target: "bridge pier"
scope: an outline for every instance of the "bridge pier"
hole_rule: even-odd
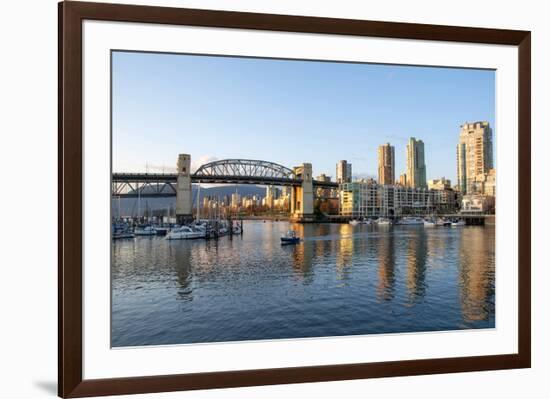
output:
[[[301,186],[292,186],[291,195],[291,221],[304,223],[305,222],[313,222],[315,218],[314,211],[314,197],[313,188],[312,165],[309,163],[305,163],[293,169],[295,177],[302,180]]]
[[[176,218],[178,223],[183,224],[190,222],[193,218],[192,211],[192,186],[190,169],[191,165],[191,156],[188,154],[179,154],[177,164],[177,169],[176,198]]]

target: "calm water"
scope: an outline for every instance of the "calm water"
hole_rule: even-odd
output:
[[[287,222],[246,221],[244,225],[244,235],[217,241],[194,240],[170,241],[157,237],[138,237],[134,240],[112,242],[112,346],[128,346],[329,336],[358,334],[487,328],[495,326],[494,290],[495,266],[494,254],[495,236],[494,227],[449,227],[425,228],[421,226],[357,226],[334,224],[291,225],[305,240],[297,246],[281,246],[279,237],[290,228]]]

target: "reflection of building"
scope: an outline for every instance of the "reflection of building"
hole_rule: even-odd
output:
[[[352,181],[352,165],[345,160],[342,160],[337,163],[336,168],[336,182],[339,183],[347,183]]]
[[[473,230],[461,235],[460,248],[459,281],[462,314],[465,321],[474,321],[485,320],[494,311],[494,282],[495,274],[494,259],[487,259],[487,253],[490,251],[494,253],[494,235],[490,235],[484,230]]]
[[[379,267],[378,268],[378,284],[377,293],[379,298],[385,300],[391,300],[393,297],[393,293],[395,282],[395,258],[394,237],[393,233],[380,238],[380,244],[378,248]]]
[[[456,192],[449,190],[433,190],[414,188],[397,185],[382,185],[371,182],[355,182],[340,184],[340,213],[345,216],[360,217],[379,217],[398,216],[410,214],[423,214],[435,212],[453,212],[457,206]]]
[[[385,185],[393,185],[395,182],[395,151],[394,147],[387,143],[386,144],[378,147],[378,183]]]
[[[427,245],[426,233],[422,230],[418,230],[416,235],[409,239],[407,255],[407,275],[406,280],[410,301],[415,302],[423,297],[425,293],[426,285],[425,279],[426,275]]]
[[[406,158],[407,165],[406,178],[408,187],[417,188],[426,188],[426,170],[424,152],[424,144],[422,140],[417,140],[413,137],[411,137],[407,145],[406,150],[407,157]]]
[[[335,261],[338,278],[341,279],[345,276],[344,271],[345,273],[346,268],[352,264],[354,247],[354,240],[352,235],[353,231],[352,226],[348,225],[340,225],[340,232],[341,238],[337,242],[337,252]]]
[[[457,147],[457,173],[458,183],[460,190],[463,194],[471,194],[480,193],[485,194],[484,192],[476,191],[476,181],[483,180],[483,175],[489,173],[493,167],[492,130],[488,122],[476,122],[474,123],[466,123],[461,126],[461,130]]]

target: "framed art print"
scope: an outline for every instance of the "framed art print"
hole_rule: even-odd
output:
[[[66,397],[155,392],[530,367],[530,32],[519,31],[63,1],[59,8],[59,396]]]

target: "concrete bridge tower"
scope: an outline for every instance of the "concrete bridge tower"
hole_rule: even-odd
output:
[[[293,168],[295,178],[303,180],[301,186],[293,186],[291,192],[291,218],[293,221],[304,222],[309,222],[314,220],[314,197],[313,188],[312,165],[309,163],[305,163],[300,166]]]
[[[178,174],[176,188],[176,217],[178,223],[185,223],[191,221],[193,217],[192,212],[192,188],[190,168],[191,166],[191,156],[188,154],[179,154],[177,164],[177,172]]]

